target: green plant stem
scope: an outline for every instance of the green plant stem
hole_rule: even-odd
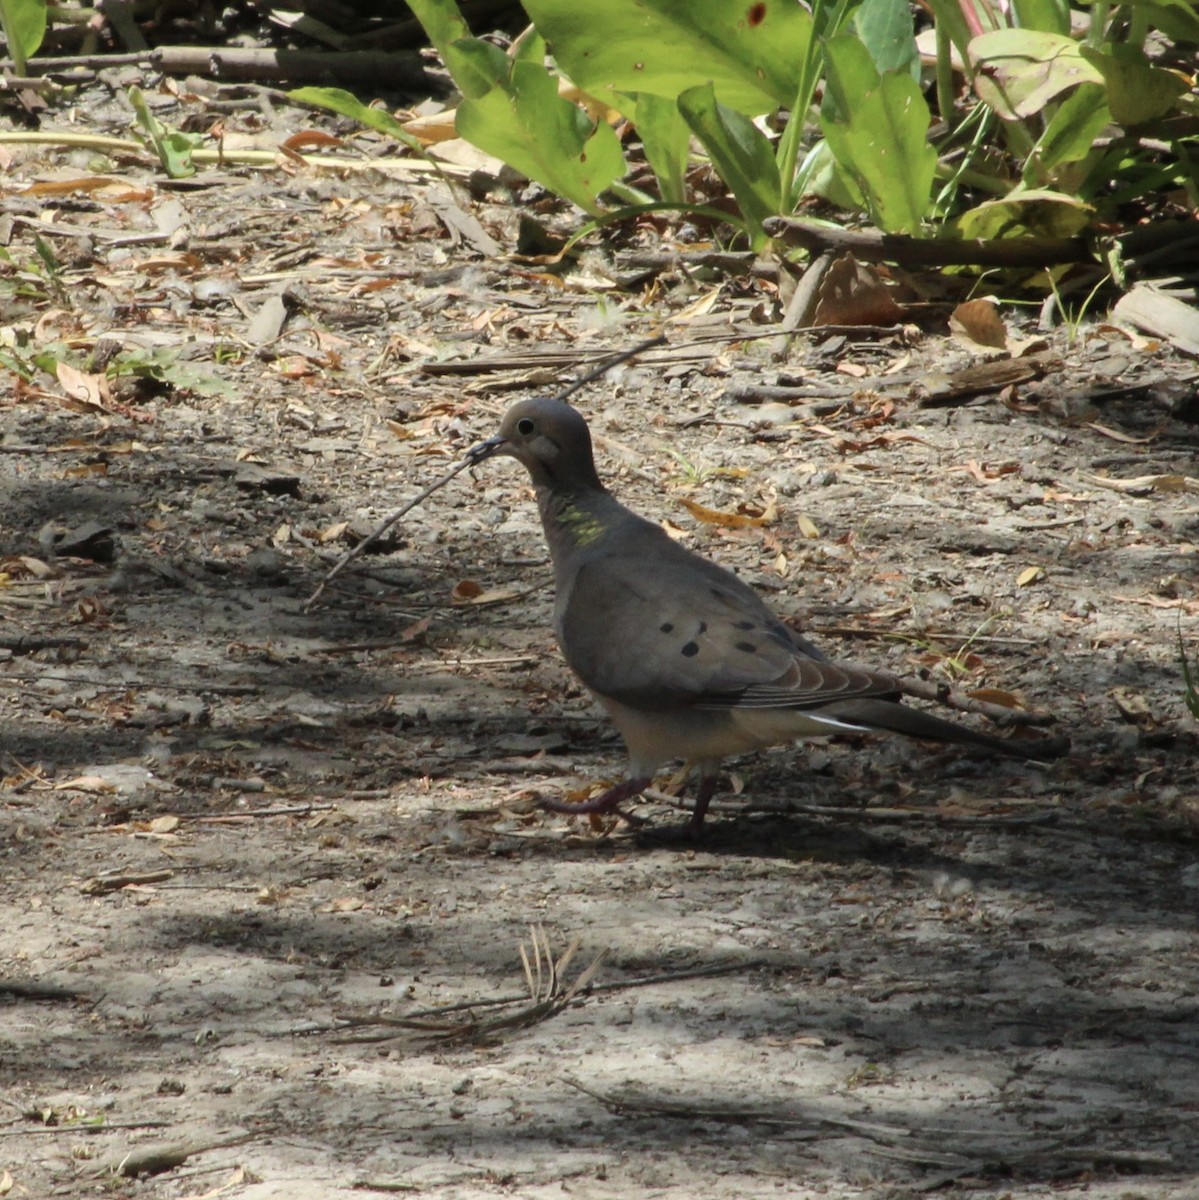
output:
[[[945,122],[948,134],[952,135],[957,123],[954,103],[952,45],[947,24],[938,19],[935,24],[936,66],[936,95],[941,118]]]
[[[956,185],[961,184],[999,196],[1006,196],[1012,191],[1013,185],[1010,180],[1004,180],[988,174],[965,167],[955,168],[939,161],[935,173],[936,178]]]
[[[642,206],[656,203],[651,195],[629,185],[618,179],[612,183],[607,190],[628,205]]]
[[[1035,142],[1027,126],[1022,121],[1006,120],[1001,120],[1000,125],[1002,132],[1014,158],[1022,163],[1028,160],[1034,150]]]
[[[1126,40],[1128,44],[1142,49],[1150,28],[1149,18],[1145,11],[1143,6],[1134,4],[1129,6],[1131,10],[1129,21],[1128,34]]]
[[[1096,0],[1091,5],[1090,24],[1085,41],[1086,46],[1095,49],[1102,49],[1108,19],[1111,9],[1111,0]]]
[[[781,138],[776,158],[782,187],[782,199],[786,211],[793,211],[799,199],[794,192],[796,168],[808,114],[823,71],[823,40],[834,35],[844,21],[852,0],[837,0],[836,7],[822,28],[815,24],[806,51],[789,117]]]

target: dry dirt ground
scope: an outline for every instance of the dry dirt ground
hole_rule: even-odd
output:
[[[87,379],[6,376],[0,408],[0,905],[0,1189],[11,1195],[315,1199],[391,1193],[451,1198],[1054,1196],[1124,1200],[1199,1196],[1199,770],[1178,651],[1199,639],[1199,500],[1191,364],[1102,325],[1048,337],[1033,381],[937,406],[924,391],[977,356],[942,333],[880,332],[798,340],[780,366],[758,334],[769,287],[665,264],[633,290],[612,290],[599,258],[572,284],[480,250],[475,218],[505,246],[516,236],[510,205],[457,206],[443,185],[359,175],[213,173],[174,191],[132,165],[117,173],[145,195],[20,196],[29,181],[87,175],[85,160],[10,160],[3,198],[8,253],[32,265],[38,228],[60,260],[59,290],[4,298],[5,327],[74,346],[80,371],[101,335],[146,358],[163,346],[224,394],[184,386],[101,395]],[[883,739],[788,748],[737,763],[699,846],[659,837],[684,816],[664,795],[640,806],[644,831],[543,813],[534,797],[575,793],[624,766],[614,733],[563,667],[551,640],[549,568],[525,477],[506,460],[457,476],[305,607],[354,530],[371,528],[493,431],[505,405],[668,323],[669,344],[580,393],[604,474],[621,497],[748,578],[833,654],[1047,709],[1071,752],[1044,766]],[[811,391],[793,407],[737,400],[739,390],[782,381]],[[718,525],[704,511],[765,518]]]

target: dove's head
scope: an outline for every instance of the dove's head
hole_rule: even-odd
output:
[[[510,408],[502,420],[498,434],[473,448],[467,456],[473,465],[496,455],[507,455],[515,458],[525,466],[537,487],[565,490],[602,489],[595,471],[589,429],[583,417],[568,403],[557,399],[540,397],[521,401]]]

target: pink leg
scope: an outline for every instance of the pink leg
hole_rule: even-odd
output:
[[[641,820],[620,810],[619,805],[641,794],[652,783],[652,778],[636,778],[624,781],[610,788],[599,796],[584,801],[573,803],[545,798],[541,798],[541,804],[551,811],[577,815],[585,815],[595,813],[614,813],[631,824],[642,824]]]

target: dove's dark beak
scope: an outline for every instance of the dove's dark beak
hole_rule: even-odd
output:
[[[464,461],[469,467],[474,467],[501,452],[508,443],[508,439],[501,435],[497,435],[477,444],[467,451]]]

